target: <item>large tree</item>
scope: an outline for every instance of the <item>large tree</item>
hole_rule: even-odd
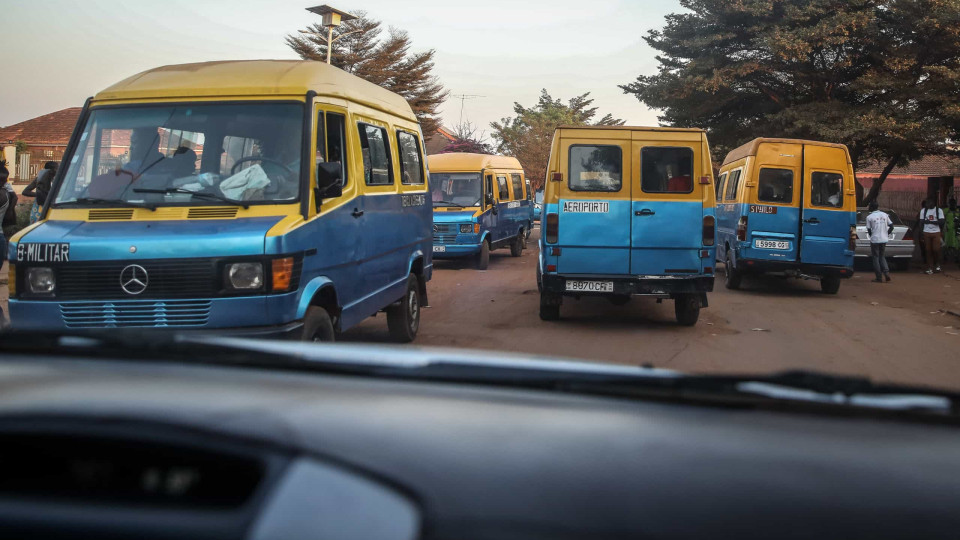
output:
[[[667,125],[706,128],[720,159],[731,148],[758,136],[800,137],[844,143],[848,146],[855,166],[875,159],[884,163],[884,171],[865,201],[875,199],[887,175],[895,167],[923,155],[947,152],[947,140],[954,138],[960,119],[960,91],[960,5],[954,0],[744,0],[680,0],[687,13],[669,15],[664,29],[651,31],[644,39],[658,52],[659,73],[641,76],[620,88],[650,106],[663,111],[660,121]]]
[[[420,122],[425,137],[429,138],[440,125],[436,111],[446,98],[448,93],[433,74],[435,50],[411,52],[411,41],[407,32],[390,27],[384,35],[381,21],[374,19],[362,11],[357,11],[356,19],[345,22],[334,30],[335,41],[331,57],[332,64],[346,71],[403,96],[409,103]],[[294,35],[287,36],[286,42],[302,59],[325,61],[327,50],[327,31],[318,22]]]
[[[520,162],[533,188],[540,189],[544,185],[553,135],[557,127],[563,125],[585,125],[614,126],[623,125],[624,121],[607,114],[598,120],[594,121],[598,108],[591,106],[593,102],[588,93],[577,96],[565,103],[551,96],[544,88],[538,102],[535,106],[528,108],[518,103],[513,104],[515,116],[491,124],[493,131],[492,136],[496,143],[499,152],[516,157]]]

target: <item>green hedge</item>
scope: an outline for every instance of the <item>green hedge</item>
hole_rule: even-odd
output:
[[[5,238],[9,240],[13,235],[29,225],[29,220],[32,203],[32,198],[31,202],[18,204],[16,209],[17,217],[17,221],[16,225],[7,226],[3,228]]]

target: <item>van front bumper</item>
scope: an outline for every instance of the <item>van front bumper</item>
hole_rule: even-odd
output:
[[[544,292],[568,296],[588,296],[633,295],[669,297],[681,294],[699,294],[713,291],[715,279],[713,276],[624,276],[620,275],[612,276],[589,274],[544,274],[541,279]],[[567,280],[613,282],[613,292],[566,291],[566,284]]]
[[[433,251],[433,259],[454,258],[477,254],[480,250],[482,244],[476,243],[478,244],[450,244],[444,245],[444,251]]]

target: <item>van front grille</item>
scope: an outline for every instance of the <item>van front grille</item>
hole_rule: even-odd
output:
[[[84,302],[60,303],[60,309],[64,324],[69,328],[118,328],[141,327],[188,327],[203,326],[209,319],[211,300],[171,300],[165,301],[155,300],[133,301]]]
[[[57,298],[82,300],[168,298],[204,298],[214,296],[219,290],[215,261],[211,259],[177,259],[169,260],[159,259],[136,261],[81,261],[68,263],[56,268],[57,276]],[[131,295],[121,287],[121,272],[130,265],[138,265],[146,271],[147,277],[146,288],[139,295]]]
[[[456,243],[457,235],[455,234],[434,234],[433,243],[439,245],[454,244]]]

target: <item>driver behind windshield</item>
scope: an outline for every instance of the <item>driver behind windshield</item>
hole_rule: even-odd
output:
[[[113,199],[121,197],[128,189],[134,180],[164,159],[163,154],[156,148],[159,140],[158,128],[155,126],[146,128],[134,128],[130,134],[130,143],[127,162],[114,170],[97,176],[92,179],[86,195],[94,198]]]

